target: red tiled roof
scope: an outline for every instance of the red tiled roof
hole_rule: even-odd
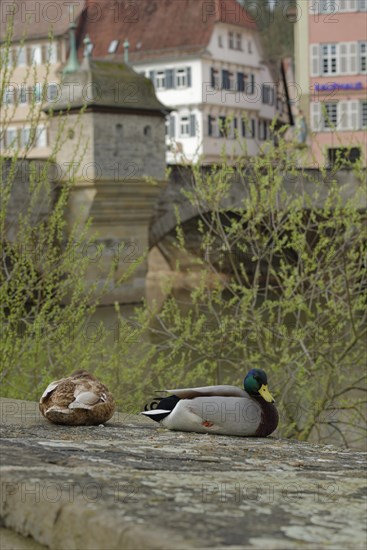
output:
[[[124,51],[123,44],[127,37],[130,44],[129,56],[132,61],[145,60],[160,57],[176,57],[193,54],[203,50],[207,47],[215,25],[219,21],[250,29],[256,29],[256,23],[235,0],[135,0],[131,2],[118,2],[105,0],[99,3],[99,11],[95,6],[96,2],[90,2],[89,8],[83,13],[78,40],[79,52],[83,51],[83,39],[87,33],[94,46],[92,57],[97,58],[108,56],[108,48],[113,40],[119,40],[118,48],[112,57],[121,57]]]
[[[70,24],[70,18],[68,4],[63,0],[55,0],[49,2],[30,0],[1,0],[0,13],[0,33],[1,41],[5,40],[7,27],[10,23],[12,10],[14,10],[14,24],[12,36],[12,41],[20,41],[23,37],[27,39],[48,38],[50,31],[55,36],[60,36],[67,32]],[[85,5],[86,0],[73,0],[72,4],[74,5],[73,15],[74,19],[78,19]]]

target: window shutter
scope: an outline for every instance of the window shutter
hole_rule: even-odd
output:
[[[234,117],[233,122],[233,139],[236,139],[237,137],[237,130],[238,126],[237,121],[237,117]]]
[[[237,75],[237,90],[242,92],[243,90],[244,92],[244,73],[240,72],[238,72]]]
[[[255,92],[255,76],[256,75],[252,74],[250,76],[250,93],[252,96]]]
[[[187,67],[187,86],[190,87],[192,86],[192,80],[191,71],[191,67]]]
[[[176,134],[175,129],[175,118],[174,116],[170,116],[169,125],[169,136],[172,138],[174,138]]]
[[[359,103],[357,100],[353,100],[348,102],[349,110],[349,129],[352,130],[357,130],[359,126],[358,121],[359,107]]]
[[[340,101],[338,105],[338,120],[337,129],[340,130],[344,131],[349,129],[349,123],[348,102],[346,101]]]
[[[208,115],[208,135],[211,136],[213,135],[213,130],[212,119],[211,115]]]
[[[173,69],[166,69],[165,74],[166,84],[166,88],[170,89],[174,88],[174,73]]]
[[[251,119],[251,128],[252,138],[255,138],[256,136],[256,123],[255,119]]]
[[[262,121],[258,120],[258,136],[261,141],[262,139],[262,127],[261,122]]]
[[[312,102],[310,106],[311,112],[311,127],[313,131],[320,131],[321,129],[321,120],[322,116],[321,103],[317,102]]]
[[[224,89],[228,89],[230,88],[229,83],[229,72],[226,70],[222,70],[222,88]]]
[[[214,88],[215,88],[215,69],[213,68],[211,68],[211,87]]]
[[[9,60],[10,66],[14,68],[16,67],[17,59],[17,48],[11,48],[9,52]]]
[[[24,46],[26,53],[26,62],[27,66],[31,66],[32,64],[32,48],[29,46]]]
[[[41,60],[42,64],[44,64],[48,63],[49,59],[51,56],[51,49],[49,45],[43,44],[41,46]]]
[[[154,72],[153,70],[149,72],[149,77],[152,82],[153,82],[154,86],[156,86],[156,79],[155,70]]]
[[[310,68],[311,72],[311,76],[319,76],[320,74],[320,53],[319,44],[311,44],[310,47],[310,54],[311,66]]]
[[[190,117],[190,137],[195,137],[196,133],[196,118],[195,114],[191,114]]]
[[[358,72],[358,54],[357,56],[358,50],[358,46],[357,42],[350,42],[349,45],[349,71],[347,71],[351,74],[357,74]]]
[[[340,43],[339,46],[339,70],[340,74],[348,74],[348,43]]]

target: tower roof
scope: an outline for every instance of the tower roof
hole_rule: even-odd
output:
[[[51,110],[56,112],[80,110],[84,106],[86,110],[101,111],[124,111],[132,113],[149,113],[163,116],[171,110],[164,106],[156,97],[153,83],[144,76],[136,72],[129,66],[121,62],[101,60],[91,60],[85,59],[79,71],[64,75],[61,85],[61,93],[55,101],[50,103],[43,109],[47,112]]]

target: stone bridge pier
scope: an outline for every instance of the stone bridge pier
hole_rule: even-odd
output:
[[[57,101],[47,105],[45,110],[50,116],[50,142],[59,144],[56,160],[63,185],[72,177],[73,184],[67,214],[70,229],[77,222],[82,228],[88,217],[92,219],[87,236],[92,238],[92,244],[87,246],[82,242],[75,243],[79,252],[87,256],[89,265],[87,277],[91,284],[98,280],[100,285],[108,284],[101,303],[108,306],[116,302],[128,304],[139,302],[144,296],[147,270],[148,228],[160,190],[165,184],[165,116],[168,110],[157,100],[152,82],[139,74],[124,63],[92,60],[85,58],[81,67],[64,75]]]

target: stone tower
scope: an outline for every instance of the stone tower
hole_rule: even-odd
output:
[[[68,213],[68,223],[84,222],[89,215],[92,219],[90,234],[96,235],[95,246],[83,251],[90,259],[89,277],[91,281],[98,279],[106,280],[107,273],[114,263],[114,274],[103,304],[139,302],[145,294],[147,262],[138,260],[148,249],[148,228],[158,194],[165,183],[165,116],[168,111],[157,99],[152,82],[124,63],[90,59],[86,56],[82,65],[64,72],[57,99],[44,109],[50,114],[49,126],[50,140],[54,141],[61,134],[61,145],[57,155],[58,167],[64,181],[69,180],[71,170],[75,177]],[[138,266],[131,277],[121,284],[117,281],[130,269],[135,262]],[[97,258],[102,256],[103,274],[96,272]]]

